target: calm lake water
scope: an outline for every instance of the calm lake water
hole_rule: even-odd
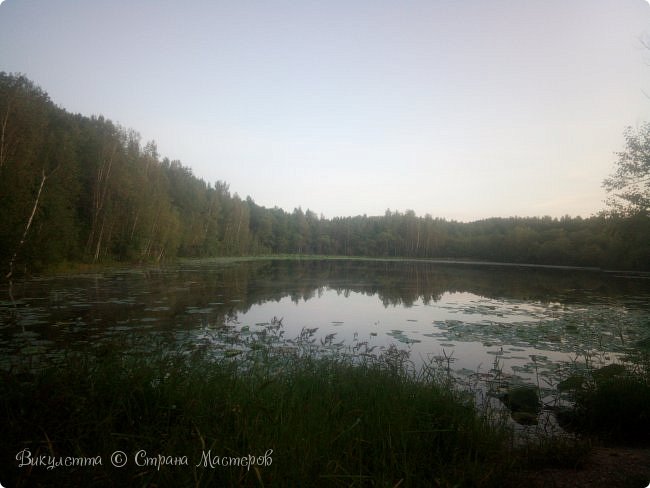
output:
[[[647,277],[585,270],[423,262],[352,260],[251,260],[192,261],[168,267],[108,271],[97,274],[41,278],[14,283],[12,304],[7,287],[0,288],[0,366],[4,369],[38,365],[56,360],[65,350],[91,350],[106,341],[133,343],[134,338],[156,336],[160,342],[174,349],[200,347],[212,349],[215,355],[236,356],[263,334],[289,350],[305,344],[331,351],[352,351],[358,354],[379,354],[393,344],[408,352],[414,368],[437,361],[463,377],[492,376],[497,372],[513,380],[552,386],[569,367],[591,361],[597,364],[620,360],[621,356],[650,342],[650,281]]]

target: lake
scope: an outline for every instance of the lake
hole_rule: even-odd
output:
[[[13,303],[7,285],[0,289],[0,368],[35,368],[56,360],[68,350],[93,350],[109,342],[136,348],[139,339],[153,338],[170,349],[208,348],[215,356],[240,357],[263,341],[285,352],[352,353],[366,358],[386,351],[392,346],[406,352],[414,371],[426,364],[437,365],[468,381],[499,378],[512,382],[532,383],[550,391],[570,369],[616,361],[650,342],[650,281],[649,276],[588,270],[487,264],[392,260],[298,259],[260,259],[189,261],[164,267],[108,270],[102,273],[36,278],[13,283]]]

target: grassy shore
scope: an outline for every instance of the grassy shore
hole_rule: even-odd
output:
[[[166,343],[148,339],[141,343],[100,344],[82,353],[69,353],[47,369],[0,372],[0,483],[4,486],[470,486],[517,486],[517,474],[547,467],[573,468],[584,463],[593,436],[613,442],[647,445],[650,434],[650,363],[647,350],[625,366],[617,364],[591,370],[579,369],[559,385],[562,393],[571,396],[575,407],[559,413],[567,426],[580,436],[516,440],[508,423],[473,404],[474,397],[461,389],[444,370],[431,367],[415,371],[401,351],[390,349],[379,357],[345,353],[333,348],[314,353],[309,332],[292,342],[292,347],[278,340],[275,318],[261,333],[242,335],[244,342],[229,341],[228,337],[170,352]],[[219,357],[214,355],[215,343],[224,345]],[[508,398],[513,411],[513,390]],[[533,395],[536,413],[539,396]]]
[[[64,275],[92,273],[125,268],[132,269],[136,267],[164,266],[173,263],[197,263],[208,264],[212,263],[227,264],[249,261],[279,260],[288,261],[360,261],[383,262],[410,262],[483,266],[528,267],[533,268],[560,269],[600,270],[600,268],[572,266],[528,264],[512,262],[502,262],[484,261],[467,258],[422,258],[400,257],[377,257],[334,255],[296,254],[259,254],[261,255],[223,256],[208,258],[178,258],[162,263],[150,261],[125,262],[109,260],[94,263],[84,262],[63,262],[40,269],[38,274],[46,275]]]
[[[497,486],[518,463],[509,428],[488,420],[465,395],[431,371],[416,376],[405,368],[398,354],[360,363],[348,357],[326,358],[287,356],[249,364],[245,370],[237,360],[215,360],[200,351],[190,355],[164,353],[161,349],[146,354],[123,354],[116,348],[101,348],[98,355],[69,355],[59,365],[34,373],[4,373],[0,388],[0,405],[4,419],[0,434],[3,486],[477,486]],[[110,455],[119,451],[126,455],[126,465],[115,468]]]

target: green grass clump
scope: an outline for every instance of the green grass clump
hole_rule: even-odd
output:
[[[592,371],[587,376],[575,375],[560,383],[559,387],[570,393],[575,403],[572,409],[562,413],[560,420],[570,429],[588,435],[595,436],[607,442],[630,445],[650,445],[650,377],[646,364],[639,362],[626,368],[623,364],[611,364]]]
[[[487,421],[464,395],[433,377],[416,377],[386,358],[355,365],[349,358],[288,357],[268,363],[254,363],[244,370],[236,361],[210,359],[203,353],[188,355],[156,353],[130,355],[108,350],[102,356],[70,355],[59,365],[34,374],[5,374],[0,386],[0,413],[4,418],[0,432],[0,456],[3,464],[2,483],[11,486],[432,486],[496,486],[512,464],[504,453],[510,442],[509,432]],[[33,459],[42,455],[56,458],[101,456],[101,466],[18,467],[17,453],[28,448]],[[144,450],[149,458],[162,455],[169,464],[138,466],[134,456]],[[118,449],[128,455],[128,463],[119,469],[111,464],[110,455]],[[232,459],[252,454],[261,465],[248,466]],[[203,466],[207,452],[217,465]],[[171,465],[174,457],[182,465]]]

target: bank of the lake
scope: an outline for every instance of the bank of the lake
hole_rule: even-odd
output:
[[[325,359],[280,356],[252,363],[244,370],[237,361],[212,361],[199,351],[190,356],[145,348],[149,353],[125,354],[115,346],[93,356],[70,354],[58,366],[35,373],[4,374],[0,394],[3,415],[0,456],[4,466],[1,482],[9,486],[189,486],[499,486],[513,471],[527,465],[531,452],[546,453],[535,458],[539,466],[579,465],[587,452],[585,443],[556,439],[514,448],[510,430],[476,409],[470,398],[433,370],[415,375],[409,373],[400,354],[385,355],[379,360],[354,364],[344,357]],[[101,457],[100,465],[65,465],[66,460],[95,459]],[[125,453],[126,464],[115,468],[115,453]]]
[[[186,486],[238,485],[248,486],[514,486],[549,469],[571,473],[590,468],[592,447],[602,443],[643,445],[650,437],[647,287],[645,281],[593,270],[530,268],[485,264],[395,260],[284,258],[249,257],[185,262],[163,267],[117,268],[15,281],[15,301],[0,302],[2,364],[0,457],[9,470],[8,486],[68,486],[72,484]],[[543,414],[560,422],[566,431],[544,431]],[[457,369],[467,359],[486,366],[459,375]],[[537,421],[536,436],[522,436],[522,429]],[[417,352],[432,351],[427,360],[415,363]],[[560,364],[563,356],[576,353],[574,363]],[[127,465],[117,468],[110,462],[113,454]],[[630,470],[630,484],[642,479]],[[447,356],[434,356],[439,345]]]
[[[641,270],[592,267],[586,266],[575,266],[560,264],[543,264],[519,262],[480,260],[468,258],[451,258],[377,257],[295,253],[293,254],[261,254],[234,256],[221,256],[209,258],[193,258],[181,257],[169,259],[163,262],[157,262],[144,260],[130,261],[123,261],[107,259],[95,262],[83,261],[63,261],[49,265],[39,270],[36,274],[16,272],[13,278],[19,280],[31,276],[57,276],[107,272],[113,270],[162,268],[182,263],[230,264],[239,262],[276,260],[289,261],[351,261],[384,262],[425,263],[448,265],[502,267],[590,271],[632,276],[650,279],[650,272]]]
[[[462,486],[473,487],[516,486],[523,481],[544,487],[539,475],[565,473],[565,478],[588,479],[592,450],[597,438],[558,436],[515,442],[509,426],[482,410],[441,371],[432,368],[414,375],[397,351],[360,363],[349,357],[328,358],[258,355],[245,369],[235,360],[215,361],[199,351],[191,355],[170,353],[147,343],[140,354],[125,354],[117,344],[92,356],[72,354],[57,366],[34,373],[4,374],[0,387],[0,403],[4,418],[0,432],[0,454],[4,467],[1,482],[9,486],[407,486]],[[650,472],[638,467],[626,474],[624,461],[609,479],[625,482],[616,486],[642,486]],[[600,420],[600,428],[614,427],[622,412],[610,411]],[[644,385],[647,401],[648,383],[636,376],[637,386]]]

